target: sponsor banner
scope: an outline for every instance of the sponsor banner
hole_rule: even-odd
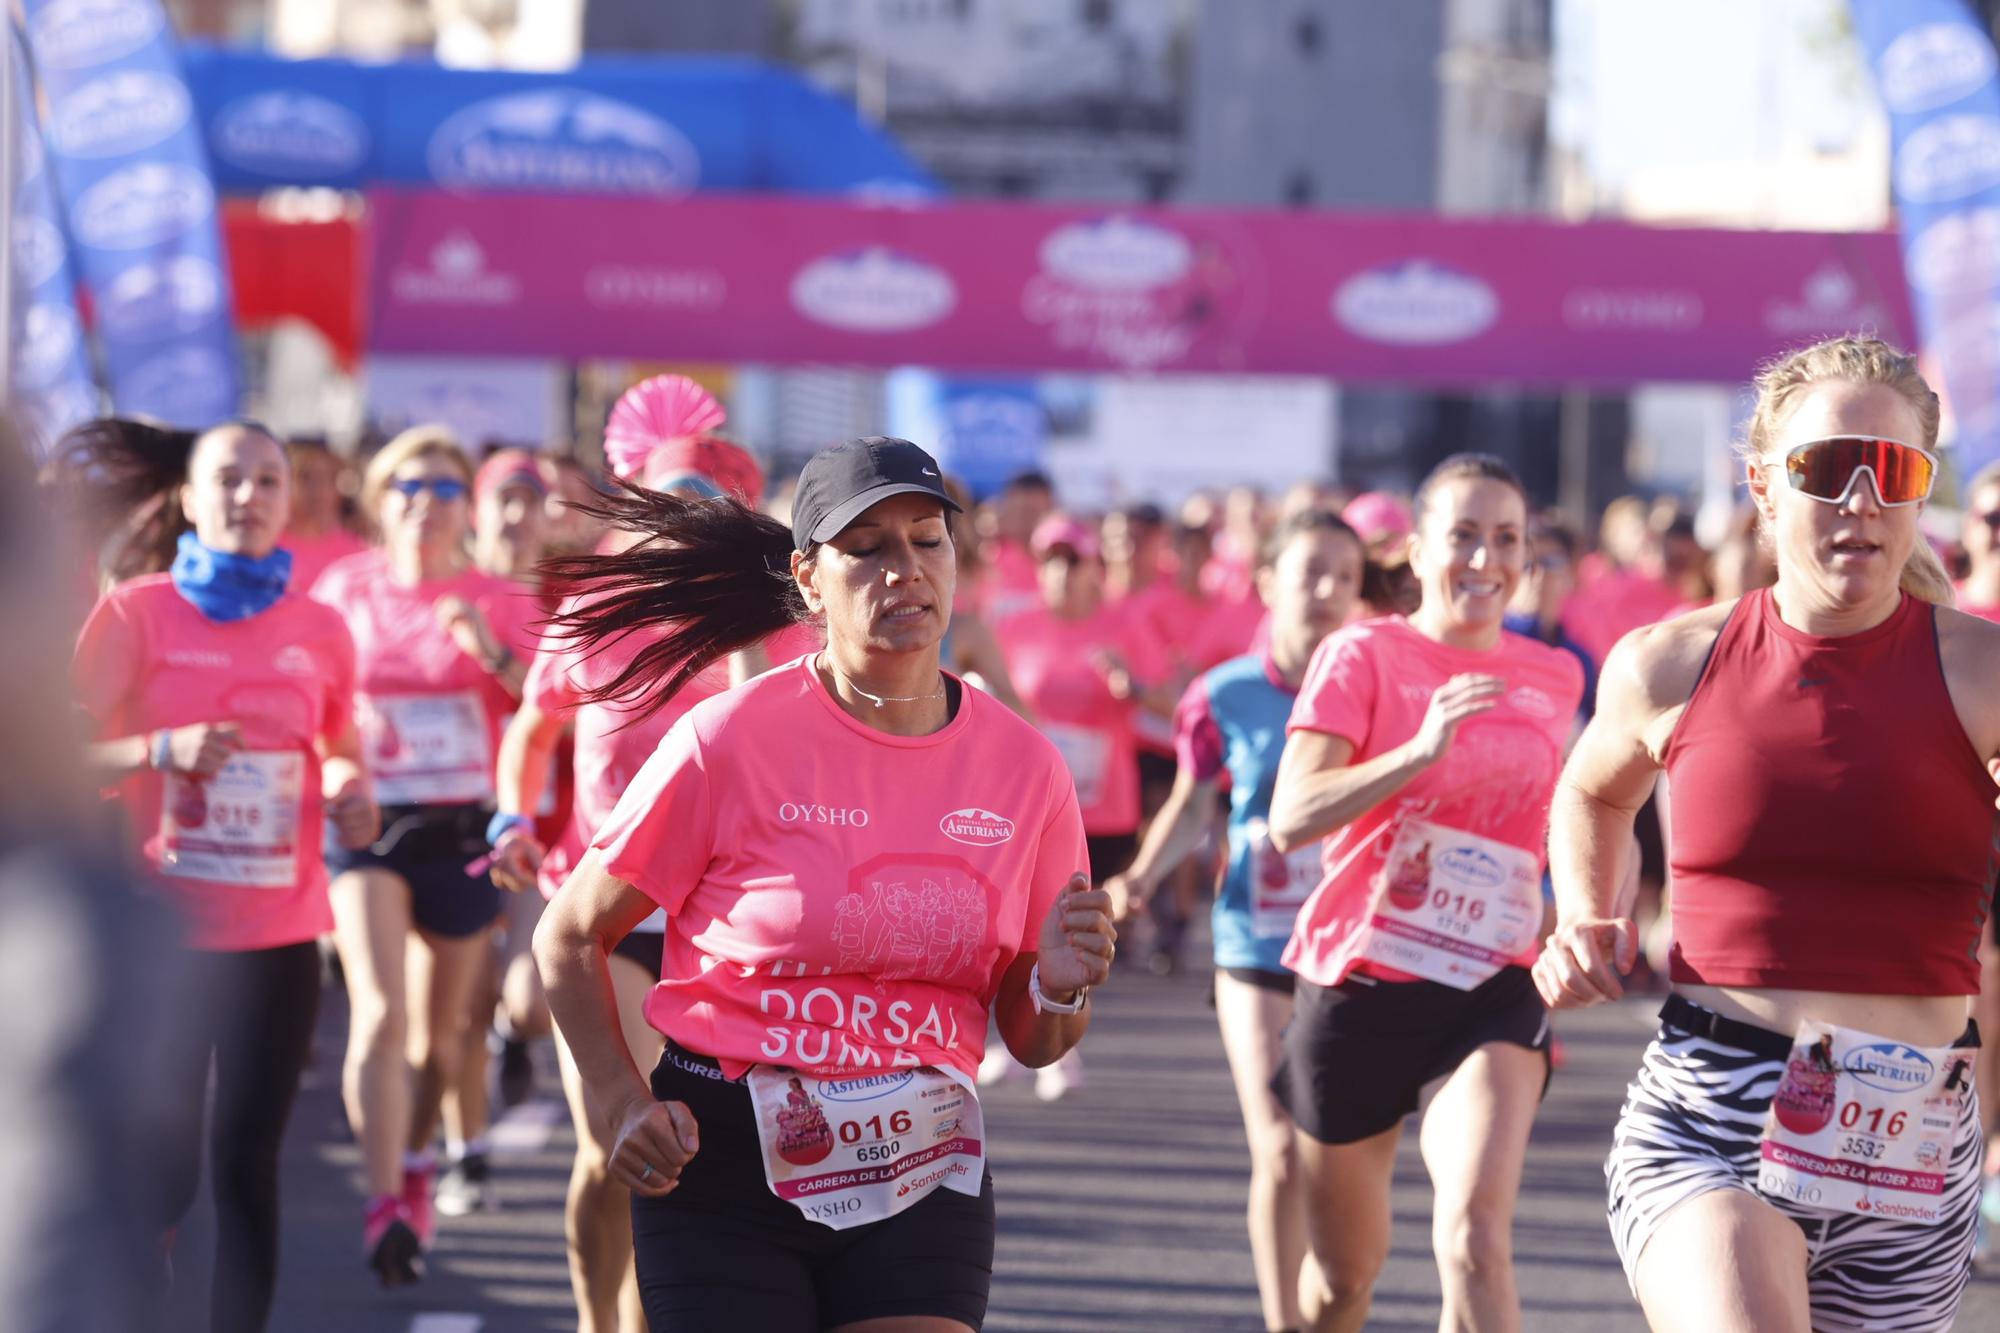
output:
[[[2000,459],[2000,76],[1993,40],[1963,0],[1852,0],[1855,27],[1868,53],[1892,128],[1892,176],[1909,283],[1924,348],[1942,369],[1944,391],[1956,425],[1961,476]]]
[[[216,197],[173,30],[157,0],[24,0],[24,29],[43,95],[42,125],[68,225],[78,275],[95,296],[98,334],[115,409],[200,428],[237,411],[238,389],[229,285],[216,212]]]
[[[1324,214],[1133,211],[992,204],[891,207],[836,200],[515,196],[504,209],[453,192],[372,191],[371,346],[379,350],[476,355],[913,365],[1004,375],[1045,370],[1282,373],[1413,384],[1740,382],[1771,354],[1824,335],[1864,329],[1907,342],[1912,330],[1895,238],[1889,234],[1778,233]]]
[[[70,427],[97,414],[98,399],[76,302],[75,284],[54,183],[37,118],[33,82],[18,27],[11,33],[9,57],[13,62],[15,177],[10,230],[11,308],[7,313],[11,332],[10,405],[35,457],[45,457],[57,438]]]
[[[449,69],[421,60],[369,65],[335,59],[292,61],[255,51],[195,46],[187,54],[195,113],[224,192],[253,192],[284,184],[354,189],[375,183],[440,186],[465,191],[515,191],[674,198],[700,190],[930,193],[930,179],[889,137],[860,120],[849,107],[786,71],[714,60],[592,60],[560,73]]]

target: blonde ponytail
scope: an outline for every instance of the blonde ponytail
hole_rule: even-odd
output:
[[[1902,570],[1898,585],[1903,591],[1920,600],[1936,605],[1949,607],[1955,605],[1955,588],[1940,558],[1926,536],[1920,531]]]

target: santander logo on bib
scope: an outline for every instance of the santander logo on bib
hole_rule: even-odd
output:
[[[992,812],[969,807],[949,813],[940,822],[940,831],[947,837],[962,844],[974,846],[992,846],[1007,842],[1015,835],[1015,822]]]

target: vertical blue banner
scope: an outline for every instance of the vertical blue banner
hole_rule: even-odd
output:
[[[1939,363],[1957,427],[1961,476],[2000,459],[2000,76],[1993,41],[1963,0],[1851,0],[1853,16],[1892,122],[1894,186],[1906,271],[1924,347]]]
[[[1024,472],[1044,468],[1047,436],[1047,415],[1032,379],[991,377],[980,378],[948,377],[939,381],[939,416],[938,457],[945,470],[961,479],[981,500],[1000,490],[1008,481]]]
[[[229,286],[216,214],[217,199],[173,31],[158,0],[24,0],[26,34],[45,100],[44,132],[63,202],[79,275],[88,289],[115,409],[197,429],[237,414],[239,394]]]
[[[11,348],[10,389],[15,418],[36,458],[42,458],[65,429],[98,414],[98,398],[76,302],[74,274],[37,115],[32,76],[19,31],[10,24],[10,58],[12,63],[14,194],[11,213],[10,294]]]

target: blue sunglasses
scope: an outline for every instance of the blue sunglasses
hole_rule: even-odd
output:
[[[392,480],[388,487],[407,499],[413,499],[427,489],[439,500],[447,502],[465,498],[469,488],[465,482],[456,478],[439,477],[435,478],[415,478]]]

